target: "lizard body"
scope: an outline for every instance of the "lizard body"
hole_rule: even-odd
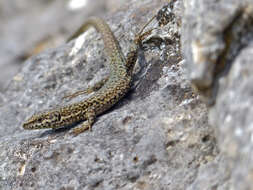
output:
[[[119,44],[108,25],[100,18],[93,17],[87,20],[75,34],[69,39],[72,39],[84,32],[90,27],[94,27],[102,36],[106,52],[109,58],[110,74],[108,78],[104,79],[97,84],[96,91],[91,97],[79,102],[36,114],[29,118],[23,125],[23,129],[36,129],[53,128],[53,129],[71,125],[77,122],[88,120],[79,127],[74,129],[73,131],[76,135],[90,128],[95,121],[96,116],[107,110],[120,100],[130,89],[132,80],[132,72],[137,59],[137,54],[144,36],[149,35],[149,33],[139,34],[136,37],[128,53],[126,59],[124,56],[119,45]],[[77,93],[73,94],[73,97],[83,93]]]

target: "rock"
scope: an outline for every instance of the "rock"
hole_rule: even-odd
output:
[[[85,39],[81,48],[76,47],[83,37],[72,41],[57,48],[48,50],[27,60],[20,72],[12,81],[3,96],[3,103],[0,109],[0,153],[0,189],[98,189],[178,189],[187,189],[196,179],[200,167],[216,161],[218,153],[213,129],[208,123],[206,106],[193,91],[190,83],[185,76],[187,63],[180,54],[180,21],[183,11],[181,1],[176,1],[172,10],[175,17],[165,26],[160,29],[155,20],[151,28],[158,27],[149,38],[144,41],[144,48],[139,57],[139,67],[135,71],[135,86],[132,91],[115,106],[97,119],[91,130],[74,137],[69,134],[69,128],[54,130],[42,130],[26,131],[21,127],[24,120],[36,112],[81,100],[87,96],[80,96],[70,102],[61,100],[63,96],[93,84],[108,74],[107,63],[107,57],[104,53],[103,43],[99,35],[91,30],[84,35]],[[104,17],[111,27],[125,54],[131,43],[133,38],[145,23],[165,5],[167,1],[153,1],[149,0],[139,1],[131,0],[117,12]]]
[[[219,132],[218,134],[220,147],[229,159],[229,166],[231,169],[231,186],[235,189],[252,189],[253,185],[252,178],[252,167],[253,169],[252,158],[253,152],[252,148],[253,144],[252,139],[252,127],[253,123],[252,116],[253,111],[252,106],[253,102],[252,95],[252,88],[251,86],[253,79],[250,74],[252,71],[252,65],[253,46],[249,45],[241,50],[233,62],[228,74],[225,78],[220,79],[219,83],[220,87],[217,95],[216,104],[210,111],[210,123],[214,126],[218,128]]]
[[[186,58],[188,67],[187,72],[192,82],[209,105],[209,122],[215,129],[219,147],[221,153],[217,158],[214,164],[209,163],[210,167],[204,166],[200,168],[199,176],[189,189],[230,189],[251,190],[253,186],[252,177],[252,157],[253,153],[252,148],[252,128],[253,124],[252,115],[252,78],[250,74],[252,71],[251,65],[253,48],[252,44],[253,36],[253,3],[250,1],[241,1],[227,0],[219,1],[211,0],[205,1],[193,0],[185,2],[185,16],[183,17],[182,38],[182,46],[183,52]],[[216,175],[213,171],[219,172]]]

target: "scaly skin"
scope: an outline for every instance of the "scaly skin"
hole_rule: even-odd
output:
[[[105,22],[105,21],[99,18],[89,18],[81,27],[70,39],[72,39],[84,32],[90,27],[94,27],[102,36],[104,43],[106,52],[110,59],[110,76],[97,84],[96,93],[87,99],[80,102],[37,114],[34,115],[27,120],[23,125],[23,129],[39,129],[52,128],[54,129],[71,125],[77,122],[88,120],[79,127],[74,129],[73,132],[76,135],[88,129],[90,129],[95,120],[96,116],[102,113],[110,108],[122,98],[130,89],[132,80],[132,72],[137,59],[138,50],[144,37],[150,34],[149,33],[139,34],[137,35],[131,48],[130,49],[126,59],[125,58],[117,41],[109,27]],[[86,92],[79,92],[67,97],[73,97]]]

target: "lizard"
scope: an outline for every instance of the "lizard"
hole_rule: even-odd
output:
[[[138,52],[145,37],[151,34],[152,29],[143,33],[145,27],[152,21],[154,17],[149,21],[135,37],[126,57],[122,52],[118,42],[107,23],[102,18],[96,17],[91,17],[66,41],[69,41],[77,37],[82,33],[86,31],[91,27],[95,28],[97,32],[101,33],[102,39],[103,40],[106,53],[109,58],[110,75],[106,78],[101,80],[92,87],[85,90],[77,92],[64,98],[68,97],[72,98],[81,94],[95,92],[92,96],[79,102],[71,104],[61,107],[38,113],[33,115],[23,123],[23,128],[28,130],[37,129],[43,129],[50,128],[55,129],[71,125],[84,120],[80,127],[74,128],[72,132],[74,135],[78,135],[86,130],[91,128],[95,121],[96,117],[110,108],[120,100],[131,89],[132,81],[133,69],[137,60]]]

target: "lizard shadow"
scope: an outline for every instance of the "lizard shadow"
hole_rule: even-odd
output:
[[[39,138],[44,138],[42,137],[57,135],[64,134],[70,131],[72,128],[77,127],[77,125],[83,122],[86,122],[84,121],[80,121],[78,122],[77,122],[73,124],[66,126],[55,129],[52,129],[48,128],[48,130],[47,130],[41,134],[40,133]]]

